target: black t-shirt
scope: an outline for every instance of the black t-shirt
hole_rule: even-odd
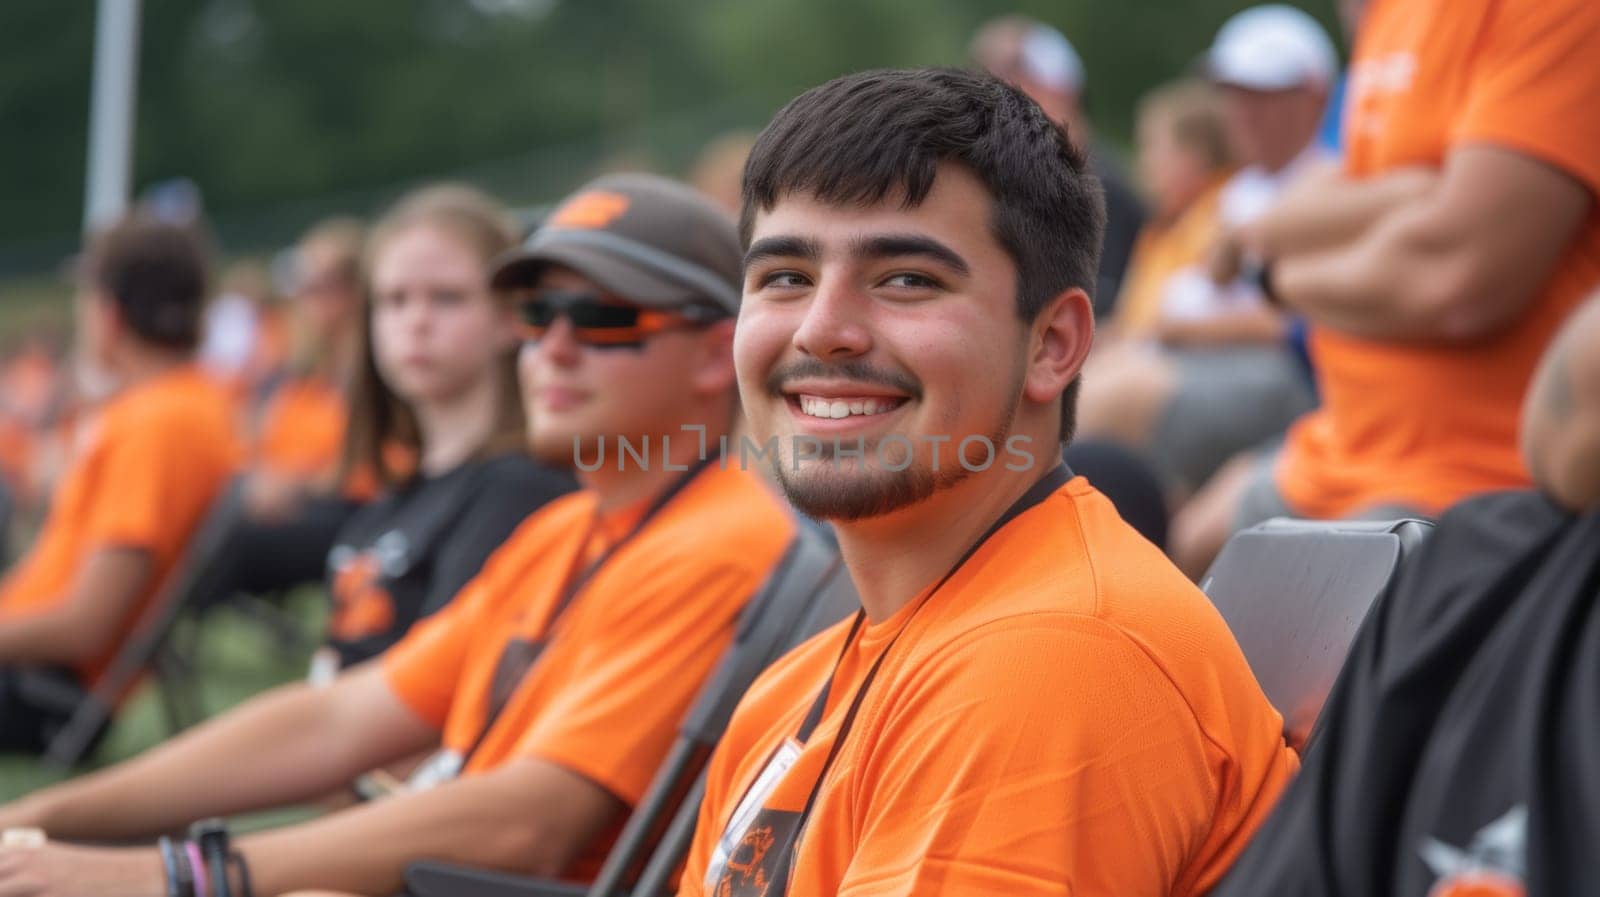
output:
[[[400,639],[416,621],[443,607],[480,569],[486,559],[526,517],[552,499],[577,488],[571,473],[545,467],[523,454],[511,454],[466,463],[440,476],[415,478],[363,507],[344,525],[328,558],[328,583],[334,604],[329,640],[344,667],[379,654]]]
[[[1299,776],[1214,897],[1436,897],[1600,894],[1600,511],[1574,517],[1535,493],[1480,496],[1454,507],[1403,570],[1396,587],[1367,620],[1337,681]]]

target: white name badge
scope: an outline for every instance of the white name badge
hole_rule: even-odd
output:
[[[340,659],[338,653],[332,648],[325,645],[316,650],[312,656],[306,681],[313,687],[320,688],[330,685],[336,680],[340,670]]]
[[[435,753],[415,769],[407,781],[408,788],[412,791],[424,791],[453,780],[459,776],[464,765],[464,757],[457,751],[444,749]]]
[[[705,885],[707,892],[714,892],[734,851],[743,840],[767,799],[782,781],[801,753],[802,745],[793,738],[788,738],[778,749],[740,802],[715,848],[707,870]]]

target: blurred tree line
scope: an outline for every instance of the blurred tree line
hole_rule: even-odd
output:
[[[844,72],[878,66],[964,63],[968,36],[988,16],[1021,11],[1060,27],[1077,45],[1088,67],[1088,105],[1098,127],[1113,143],[1126,141],[1133,105],[1145,89],[1187,71],[1221,22],[1247,0],[576,0],[144,0],[134,187],[183,176],[198,183],[229,249],[262,248],[284,240],[314,217],[332,211],[368,212],[409,183],[442,175],[471,179],[515,202],[548,201],[603,164],[628,164],[679,173],[703,142],[727,127],[758,128],[777,106],[803,89]],[[0,12],[0,274],[32,267],[75,241],[82,203],[95,6],[92,0],[6,0]],[[1336,35],[1331,0],[1301,0]]]

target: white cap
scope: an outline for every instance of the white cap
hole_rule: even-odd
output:
[[[1027,31],[1022,40],[1020,62],[1025,74],[1034,80],[1061,91],[1076,93],[1084,89],[1085,71],[1081,58],[1069,40],[1057,29],[1041,23],[1034,23]]]
[[[1280,3],[1251,7],[1235,15],[1222,26],[1206,56],[1207,71],[1217,83],[1265,91],[1282,90],[1311,85],[1329,85],[1334,80],[1338,67],[1337,52],[1327,34],[1317,21],[1301,10]]]

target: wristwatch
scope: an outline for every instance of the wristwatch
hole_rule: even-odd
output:
[[[1273,260],[1259,256],[1251,255],[1243,261],[1240,278],[1255,287],[1269,306],[1281,308],[1282,303],[1275,291],[1272,278],[1273,268]]]

